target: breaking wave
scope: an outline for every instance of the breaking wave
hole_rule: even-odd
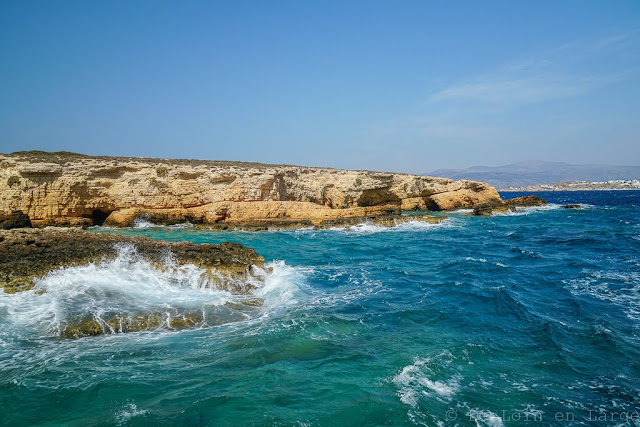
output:
[[[114,260],[55,270],[36,282],[31,290],[10,295],[0,291],[0,323],[6,326],[0,331],[0,345],[13,337],[25,336],[42,338],[60,336],[72,336],[77,327],[93,328],[91,335],[107,334],[128,331],[162,329],[181,329],[185,327],[207,327],[259,317],[274,308],[287,305],[294,300],[298,288],[292,280],[300,280],[298,271],[282,262],[268,263],[265,269],[253,267],[253,277],[242,283],[255,291],[241,295],[232,294],[217,287],[217,280],[201,268],[191,264],[177,265],[169,256],[162,269],[155,268],[137,253],[133,245],[121,245],[117,256]],[[227,276],[223,280],[233,280]]]
[[[161,228],[170,228],[175,229],[190,228],[194,225],[188,222],[171,225],[164,225],[156,224],[144,218],[139,217],[134,220],[132,228],[137,229]]]
[[[438,229],[460,227],[461,223],[452,218],[448,218],[438,223],[430,223],[420,220],[399,222],[395,225],[391,226],[385,226],[374,224],[370,222],[366,222],[355,225],[330,227],[325,229],[302,228],[294,231],[299,233],[322,232],[337,232],[347,234],[363,235],[390,232],[412,232],[429,231]]]
[[[559,204],[555,204],[551,203],[543,206],[517,207],[515,211],[511,211],[501,212],[494,211],[491,216],[517,216],[528,215],[543,212],[556,210],[561,209],[565,209]]]

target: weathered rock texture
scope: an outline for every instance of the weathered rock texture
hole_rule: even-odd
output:
[[[118,244],[128,243],[134,245],[138,254],[159,269],[165,268],[168,255],[178,264],[193,264],[205,270],[208,277],[220,289],[239,294],[249,293],[247,279],[252,266],[264,267],[264,259],[253,250],[236,243],[208,244],[197,245],[189,242],[177,242],[155,241],[147,237],[139,236],[132,237],[106,233],[94,233],[77,229],[49,228],[42,229],[26,229],[0,230],[0,287],[9,293],[31,289],[34,285],[34,280],[42,277],[51,271],[63,267],[84,265],[114,259],[118,254]]]
[[[91,157],[82,155],[29,152],[0,155],[0,212],[18,210],[27,214],[35,226],[52,225],[80,225],[103,224],[122,226],[131,225],[135,218],[145,215],[159,223],[175,223],[187,221],[197,224],[238,227],[256,227],[280,224],[320,225],[346,218],[365,218],[385,214],[397,214],[402,211],[429,210],[435,211],[474,207],[499,202],[500,198],[496,190],[488,184],[405,174],[233,162],[103,157]]]
[[[532,195],[524,196],[497,202],[490,203],[478,206],[473,210],[473,214],[477,216],[490,216],[495,212],[515,212],[520,207],[524,207],[543,206],[547,204],[546,200],[540,197]]]

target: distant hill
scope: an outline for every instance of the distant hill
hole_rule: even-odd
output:
[[[446,177],[457,180],[466,179],[487,182],[498,189],[509,187],[521,187],[530,185],[549,184],[571,181],[600,181],[640,179],[640,166],[622,166],[587,164],[573,164],[558,162],[532,161],[525,161],[496,167],[474,166],[464,169],[441,169],[430,172],[425,175]]]

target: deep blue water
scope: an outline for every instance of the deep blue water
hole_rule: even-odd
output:
[[[219,243],[230,240],[256,249],[274,269],[261,292],[266,305],[242,320],[199,329],[131,333],[70,340],[57,337],[57,331],[73,310],[100,314],[130,305],[167,309],[183,305],[214,307],[227,297],[198,287],[193,272],[183,271],[170,277],[149,271],[144,264],[124,258],[113,264],[60,271],[37,284],[47,293],[0,294],[0,419],[3,424],[138,425],[557,425],[610,425],[640,422],[640,191],[535,193],[550,200],[550,207],[525,209],[511,215],[475,218],[459,211],[437,226],[411,223],[388,229],[370,226],[347,229],[268,232],[207,231],[190,228],[144,228],[115,231],[161,239]],[[566,203],[582,203],[580,211],[558,207]],[[507,199],[523,194],[503,193]]]

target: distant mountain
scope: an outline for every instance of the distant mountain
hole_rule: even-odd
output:
[[[464,169],[438,169],[425,175],[447,177],[453,179],[466,179],[487,182],[498,189],[509,187],[518,187],[542,184],[553,184],[570,181],[600,181],[640,179],[640,166],[622,166],[587,164],[582,165],[557,162],[533,161],[525,161],[496,167],[474,166]]]

